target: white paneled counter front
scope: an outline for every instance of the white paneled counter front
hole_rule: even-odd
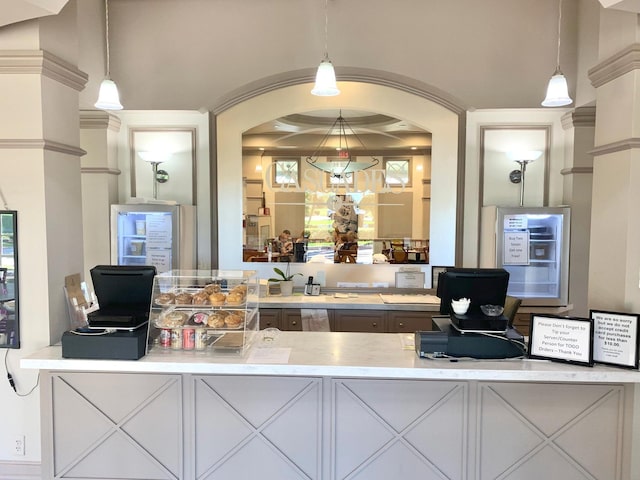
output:
[[[521,480],[545,478],[616,480],[636,479],[631,460],[634,391],[640,380],[640,372],[599,366],[592,368],[540,361],[457,361],[420,359],[408,345],[408,335],[324,332],[281,332],[274,340],[264,341],[261,333],[246,357],[213,356],[199,352],[159,351],[136,361],[62,359],[60,347],[49,347],[20,361],[22,367],[42,370],[43,478],[237,479],[258,477],[269,479],[376,479],[402,478],[483,480],[488,479]]]

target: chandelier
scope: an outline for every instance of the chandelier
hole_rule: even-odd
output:
[[[360,156],[354,155],[353,148],[357,148],[366,151],[365,145],[346,120],[342,115],[340,110],[339,115],[333,123],[312,154],[306,157],[306,162],[310,165],[318,169],[328,173],[334,178],[343,179],[354,172],[365,170],[374,167],[380,163],[379,159],[373,156],[369,156],[369,161],[362,161],[363,155]],[[330,154],[334,148],[336,152],[335,159],[329,160]],[[356,141],[349,144],[349,138]],[[319,160],[322,156],[326,160]]]

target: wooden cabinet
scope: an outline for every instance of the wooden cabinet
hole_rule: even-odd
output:
[[[281,309],[260,309],[260,321],[259,325],[260,329],[271,328],[275,328],[282,329],[281,324]]]
[[[282,309],[281,330],[297,331],[301,331],[302,329],[301,313],[300,309]]]
[[[531,313],[516,313],[514,320],[513,325],[517,331],[521,334],[525,336],[529,336],[530,329]]]
[[[382,333],[386,332],[386,312],[378,310],[334,310],[335,331],[352,332],[365,332]]]
[[[394,311],[389,311],[387,321],[387,332],[411,333],[419,331],[431,330],[433,312]]]

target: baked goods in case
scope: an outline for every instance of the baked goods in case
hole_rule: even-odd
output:
[[[193,325],[206,325],[208,324],[209,314],[205,312],[195,312],[189,319],[188,324]]]
[[[207,325],[210,327],[215,328],[223,328],[225,325],[225,318],[226,316],[220,312],[217,312],[210,315],[209,316],[207,321]]]
[[[230,292],[227,296],[227,304],[232,305],[241,305],[244,301],[245,296],[238,292]]]
[[[159,326],[162,328],[173,328],[181,326],[187,321],[188,317],[186,313],[178,311],[172,311],[164,313],[160,318]]]
[[[226,300],[226,295],[222,293],[218,292],[219,293],[213,293],[209,295],[209,299],[212,305],[217,306],[224,305],[224,304]]]
[[[196,293],[195,293],[192,298],[192,303],[195,305],[210,305],[211,303],[209,299],[209,294],[208,294],[204,291],[200,291]]]
[[[218,293],[221,292],[221,286],[218,284],[207,284],[204,288],[205,292],[210,295],[214,293]]]
[[[229,313],[224,320],[225,324],[226,327],[231,328],[238,328],[241,326],[243,319],[238,315],[234,313]]]
[[[175,297],[175,303],[179,305],[188,305],[192,304],[193,295],[189,293],[185,292],[178,294]]]
[[[175,299],[175,295],[170,292],[166,292],[168,293],[163,293],[159,295],[155,298],[155,303],[159,305],[169,305],[174,303]]]

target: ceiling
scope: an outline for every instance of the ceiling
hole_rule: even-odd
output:
[[[365,152],[370,150],[403,153],[418,149],[422,151],[431,147],[431,137],[430,133],[406,121],[385,115],[355,110],[344,110],[328,109],[289,115],[258,125],[245,132],[243,136],[243,145],[245,153],[258,150],[281,151],[290,154],[297,152],[313,153],[317,149],[326,151],[333,150],[337,145],[340,128],[339,115],[344,119],[342,131],[350,150]]]

